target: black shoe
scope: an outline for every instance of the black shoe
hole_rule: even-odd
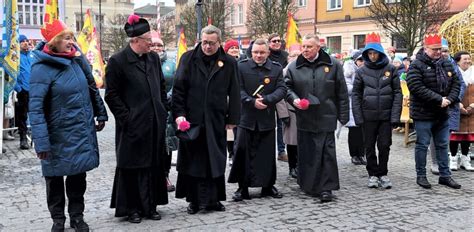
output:
[[[320,195],[319,199],[320,197],[320,202],[322,203],[329,202],[333,200],[333,197],[331,191],[323,191],[323,193],[322,191]]]
[[[140,223],[141,221],[141,216],[136,212],[132,213],[128,216],[128,221],[131,223]]]
[[[30,147],[26,138],[22,138],[20,141],[20,149],[24,150],[28,150]]]
[[[55,221],[54,220],[53,225],[51,229],[51,232],[64,232],[65,228],[64,225],[64,221]]]
[[[297,178],[298,176],[298,172],[296,168],[290,168],[289,173],[289,175],[293,178]]]
[[[428,181],[426,177],[427,176],[419,176],[418,178],[417,176],[417,181],[416,181],[418,185],[426,189],[430,189],[432,187],[430,183]]]
[[[211,207],[211,210],[218,211],[225,211],[226,209],[224,205],[222,203],[218,202],[217,202],[215,206]]]
[[[461,185],[456,182],[452,179],[453,178],[449,176],[447,177],[439,177],[439,182],[438,182],[439,184],[447,186],[454,189],[460,189],[461,187]]]
[[[262,188],[261,194],[261,198],[262,197],[270,196],[274,198],[282,198],[283,196],[278,190],[276,187],[273,186],[269,188]]]
[[[249,200],[251,199],[249,195],[248,188],[246,187],[244,188],[240,188],[233,194],[232,199],[235,201],[242,201],[244,199]]]
[[[195,214],[200,211],[200,207],[197,204],[191,203],[190,202],[187,208],[187,213],[190,214]]]
[[[358,156],[352,156],[351,158],[351,162],[355,165],[360,165],[361,163]]]
[[[361,165],[367,165],[366,157],[364,156],[359,156],[359,160]]]
[[[161,220],[161,216],[155,209],[153,212],[152,210],[148,216],[149,219],[154,220]]]
[[[77,220],[75,219],[71,219],[70,224],[71,228],[72,228],[77,232],[89,232],[89,227],[87,223],[82,219]]]

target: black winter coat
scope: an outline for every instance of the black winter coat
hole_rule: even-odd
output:
[[[226,164],[226,124],[236,125],[239,123],[240,109],[240,103],[239,84],[237,76],[237,64],[236,59],[226,54],[221,47],[217,52],[217,60],[213,65],[210,71],[208,71],[204,62],[201,44],[198,44],[195,49],[184,53],[180,60],[178,68],[176,72],[172,95],[172,112],[174,120],[180,116],[184,116],[193,125],[200,125],[205,130],[205,135],[201,134],[198,136],[204,136],[207,143],[197,144],[192,141],[186,142],[181,140],[178,152],[178,157],[177,170],[181,173],[195,177],[207,177],[210,172],[212,179],[224,175]]]
[[[167,99],[165,89],[165,83],[158,54],[152,52],[142,55],[146,63],[146,71],[140,64],[140,59],[133,51],[129,45],[125,48],[111,57],[108,63],[106,73],[106,86],[105,100],[115,117],[116,123],[116,145],[117,167],[122,168],[141,168],[150,167],[154,160],[162,160],[165,156],[165,135],[167,112]],[[158,140],[152,141],[153,137]]]
[[[278,63],[267,59],[266,63],[262,66],[258,66],[251,58],[238,63],[238,69],[240,84],[240,93],[242,106],[241,111],[241,117],[239,127],[245,128],[251,130],[258,128],[259,131],[273,130],[276,126],[275,121],[275,116],[276,104],[286,96],[286,88],[282,74],[282,66]],[[264,98],[263,103],[269,106],[265,109],[261,110],[255,108],[255,102],[256,96],[251,96],[262,83],[265,86],[263,90],[260,94]],[[266,79],[268,83],[265,82]]]
[[[316,133],[323,132],[332,132],[337,128],[337,119],[343,124],[347,123],[349,119],[349,98],[341,64],[335,59],[330,57],[325,51],[319,50],[319,56],[315,62],[311,63],[305,59],[302,55],[298,56],[297,60],[289,64],[285,78],[285,81],[288,88],[287,100],[291,105],[295,99],[301,98],[307,98],[311,94],[318,98],[320,103],[319,105],[310,105],[307,110],[296,110],[297,122],[297,129]]]
[[[441,108],[442,97],[446,97],[451,103],[451,105],[459,102],[460,80],[453,66],[449,60],[445,59],[442,60],[442,67],[448,78],[448,82],[447,86],[443,91],[439,90],[436,73],[436,66],[433,60],[431,59],[425,54],[424,49],[420,49],[416,56],[416,60],[411,63],[407,76],[407,83],[410,93],[410,118],[417,120],[433,120],[437,119],[444,120],[449,118],[448,107]]]
[[[352,97],[352,107],[354,118],[356,125],[360,125],[365,122],[370,121],[389,121],[392,123],[399,123],[402,105],[402,96],[397,69],[393,65],[389,64],[388,59],[384,54],[381,62],[370,62],[372,65],[365,65],[356,71],[356,76],[353,84]]]

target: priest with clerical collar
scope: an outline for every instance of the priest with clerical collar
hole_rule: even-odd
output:
[[[129,223],[140,223],[143,216],[152,220],[160,220],[161,216],[156,210],[157,205],[168,204],[168,198],[164,162],[166,155],[165,135],[167,112],[168,107],[165,82],[161,67],[159,55],[151,51],[152,39],[148,21],[135,15],[130,15],[124,28],[129,38],[129,44],[122,50],[113,55],[109,60],[106,71],[106,86],[105,99],[116,120],[116,150],[117,164],[113,186],[111,208],[115,208],[115,217],[128,216]]]

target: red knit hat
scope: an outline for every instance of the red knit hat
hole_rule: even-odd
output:
[[[41,27],[41,33],[46,41],[49,42],[55,37],[62,32],[66,30],[67,30],[67,26],[61,21],[57,19],[50,24],[47,23],[42,29]]]
[[[234,46],[237,47],[239,47],[239,45],[237,40],[228,40],[225,42],[224,51],[227,53],[230,48]]]

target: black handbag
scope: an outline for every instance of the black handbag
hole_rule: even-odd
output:
[[[177,130],[176,131],[176,135],[180,140],[185,141],[191,141],[195,140],[199,136],[200,130],[200,125],[195,124],[191,124],[189,129],[185,131]]]

